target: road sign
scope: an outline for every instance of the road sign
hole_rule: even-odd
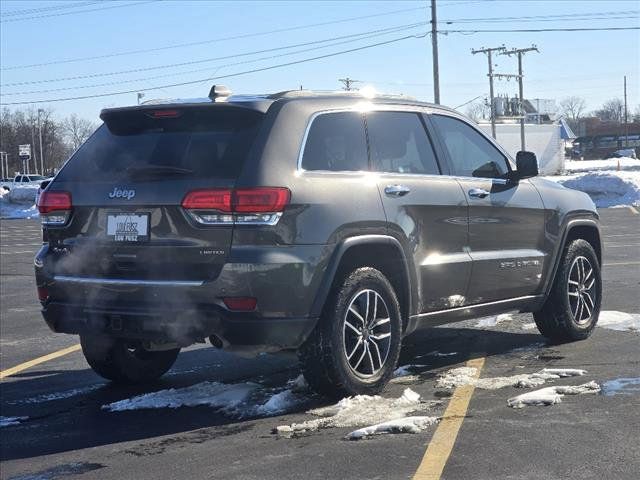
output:
[[[19,145],[19,156],[22,157],[31,157],[31,145],[29,144],[22,144],[24,145]]]

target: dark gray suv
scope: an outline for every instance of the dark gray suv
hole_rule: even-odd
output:
[[[452,321],[513,310],[532,312],[542,334],[558,342],[588,338],[597,321],[601,302],[601,246],[597,212],[589,196],[538,178],[535,155],[521,151],[515,160],[467,119],[449,109],[400,97],[294,91],[262,96],[229,96],[217,85],[207,99],[107,109],[100,114],[105,124],[73,155],[44,192],[39,201],[45,243],[35,259],[37,285],[44,318],[53,331],[79,334],[86,360],[97,373],[118,383],[154,380],[170,368],[182,347],[208,339],[216,347],[252,353],[288,349],[298,350],[306,378],[316,390],[335,395],[379,392],[394,373],[403,337],[416,330]]]

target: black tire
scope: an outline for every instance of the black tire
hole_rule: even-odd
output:
[[[318,392],[331,397],[337,397],[364,394],[375,394],[381,391],[391,378],[396,367],[401,347],[402,324],[400,306],[395,292],[391,284],[381,272],[373,268],[363,267],[352,272],[331,290],[318,324],[313,332],[298,352],[305,378],[311,387]],[[368,321],[357,318],[349,306],[362,313],[366,300],[379,306],[380,310],[373,313],[374,309],[367,310],[364,316]],[[357,361],[356,357],[364,356],[367,364],[360,364],[355,367],[361,372],[353,368]],[[357,324],[358,329],[362,328],[359,336],[353,328],[348,328],[345,322]],[[347,351],[359,345],[361,350],[353,350],[352,356],[353,360],[350,365]],[[388,313],[386,318],[383,308]],[[369,328],[363,328],[365,323]]]
[[[99,375],[115,383],[130,384],[136,384],[150,382],[156,380],[169,370],[174,363],[180,350],[180,348],[160,351],[146,351],[139,342],[113,338],[100,335],[81,335],[80,339],[83,353],[90,367]]]
[[[594,249],[587,241],[580,239],[572,241],[566,246],[552,286],[550,294],[541,310],[533,314],[535,322],[541,334],[553,341],[559,343],[583,340],[589,337],[597,323],[601,307],[602,289],[602,283],[600,266]],[[575,268],[580,269],[580,262],[585,265],[581,258],[586,260],[592,271],[587,280],[575,285],[577,277]],[[593,288],[587,290],[582,290],[581,284],[588,286],[593,278]],[[582,312],[577,302],[584,302]],[[591,312],[589,316],[581,319],[587,312]]]

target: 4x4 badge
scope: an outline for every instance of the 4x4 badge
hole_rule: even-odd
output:
[[[115,187],[113,191],[108,194],[109,198],[125,198],[129,200],[135,197],[136,192],[133,189],[129,190],[125,190]]]

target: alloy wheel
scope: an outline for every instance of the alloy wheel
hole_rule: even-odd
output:
[[[569,272],[567,291],[571,313],[576,323],[582,325],[589,323],[593,316],[597,301],[596,279],[593,267],[588,259],[583,256],[579,256],[574,259]]]

